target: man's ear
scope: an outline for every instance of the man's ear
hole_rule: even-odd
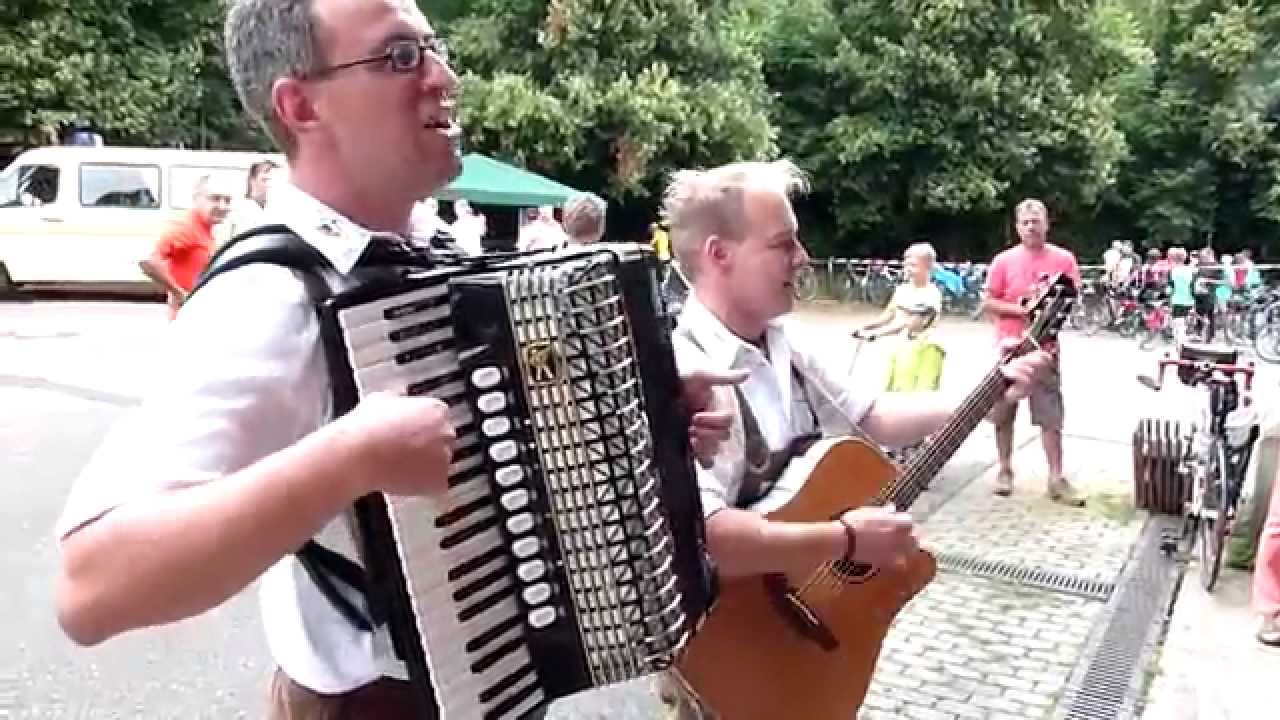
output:
[[[704,260],[716,266],[721,267],[725,266],[730,260],[732,256],[732,248],[728,240],[721,236],[717,235],[709,235],[704,242],[703,250]]]
[[[284,77],[276,79],[272,87],[272,104],[278,121],[288,129],[291,134],[296,136],[314,128],[318,123],[318,114],[314,102],[307,92],[303,81],[293,78]]]

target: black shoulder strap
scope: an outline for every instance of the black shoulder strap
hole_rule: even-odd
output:
[[[300,271],[311,300],[318,302],[332,295],[335,289],[333,280],[337,272],[321,253],[286,226],[276,224],[257,227],[240,234],[217,250],[189,293],[193,294],[219,275],[249,264],[264,263],[279,265]]]
[[[317,250],[285,225],[267,225],[249,230],[235,237],[216,252],[190,292],[189,297],[220,275],[250,264],[266,263],[286,267],[298,272],[306,288],[310,301],[315,305],[330,297],[340,289],[341,282],[335,267]],[[353,626],[368,632],[384,622],[385,613],[370,591],[370,584],[363,567],[343,555],[321,545],[313,539],[308,541],[295,553],[301,565],[324,596]],[[362,611],[344,595],[335,584],[335,579],[349,587],[365,599],[369,612]]]

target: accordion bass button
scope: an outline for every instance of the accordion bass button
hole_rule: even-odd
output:
[[[493,438],[504,436],[510,432],[511,427],[511,423],[509,418],[505,416],[496,416],[485,419],[481,425],[481,430],[486,437]]]
[[[545,574],[546,566],[542,560],[538,559],[534,559],[521,563],[517,569],[517,575],[524,583],[531,583],[538,580]]]
[[[502,495],[500,501],[504,508],[510,512],[516,511],[527,506],[529,499],[528,491],[524,489],[516,489]]]
[[[516,459],[518,452],[517,444],[511,440],[505,440],[494,444],[489,449],[489,453],[492,459],[498,463],[508,463]]]
[[[545,604],[550,598],[551,594],[551,588],[549,584],[545,582],[540,582],[525,588],[522,592],[522,596],[527,605],[534,606]]]
[[[506,398],[502,392],[489,392],[480,396],[477,400],[477,405],[482,413],[490,415],[500,412],[506,407]]]
[[[535,609],[528,613],[528,621],[530,625],[536,629],[544,628],[552,624],[556,618],[556,612],[554,608],[543,606]]]
[[[495,473],[495,478],[500,486],[507,488],[512,487],[522,482],[524,478],[524,470],[522,466],[516,465],[509,465],[498,469]]]
[[[515,555],[520,558],[529,558],[537,554],[539,550],[539,543],[537,537],[525,537],[515,541],[512,546],[512,550]]]
[[[501,382],[502,376],[500,369],[496,367],[488,366],[490,367],[481,367],[474,370],[471,375],[471,381],[474,387],[483,390],[492,388],[496,386]]]
[[[534,526],[534,522],[532,513],[524,512],[508,518],[506,525],[509,532],[514,535],[522,535],[531,531]]]

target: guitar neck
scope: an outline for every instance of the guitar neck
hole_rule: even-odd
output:
[[[947,423],[912,460],[901,474],[898,481],[885,490],[881,503],[892,501],[898,509],[905,510],[913,504],[924,490],[928,483],[954,454],[1008,388],[1008,382],[998,366],[993,368],[978,386],[960,405]]]

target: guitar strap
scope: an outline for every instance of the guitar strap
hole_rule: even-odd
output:
[[[784,448],[777,451],[770,451],[757,419],[740,386],[733,386],[744,424],[744,475],[733,504],[736,508],[745,509],[770,492],[791,460],[805,453],[822,435],[821,426],[804,377],[792,362],[792,376],[803,394],[805,405],[812,419],[814,431],[793,437]],[[705,354],[706,350],[687,327],[678,331],[681,336]]]

